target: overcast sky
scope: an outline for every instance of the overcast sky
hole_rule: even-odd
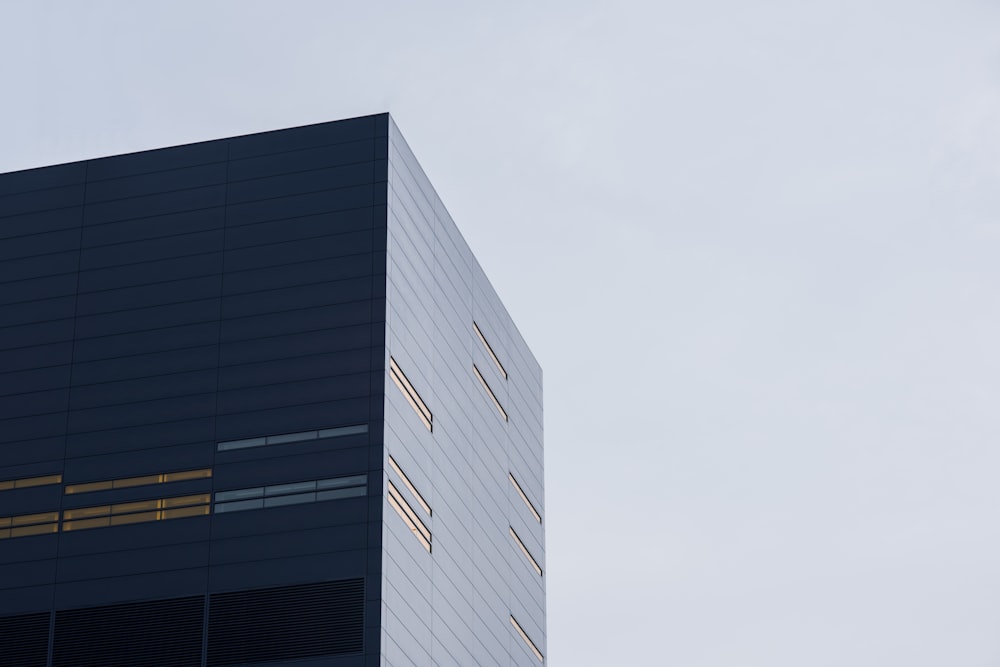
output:
[[[1000,666],[1000,102],[1000,3],[996,0],[706,0],[702,2],[573,2],[100,1],[0,1],[0,172],[384,111],[394,117],[546,371],[548,664],[557,667],[656,665],[684,667]]]

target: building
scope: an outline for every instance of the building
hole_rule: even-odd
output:
[[[383,114],[0,175],[0,667],[210,666],[537,665],[545,660],[545,613],[541,371],[390,117]]]

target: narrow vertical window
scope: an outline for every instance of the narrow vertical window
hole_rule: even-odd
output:
[[[507,372],[482,332],[474,320],[473,327],[475,332],[491,358],[497,367],[502,376],[506,379],[508,378]]]
[[[431,541],[432,537],[430,531],[412,508],[403,497],[399,491],[392,482],[387,480],[387,498],[389,503],[410,529],[414,535],[428,552],[431,552]]]
[[[512,527],[509,527],[509,532],[511,536],[538,575],[542,576],[543,572],[541,567]]]
[[[504,421],[508,421],[508,415],[503,407],[475,364],[473,364],[473,369],[476,376],[486,391],[498,411],[504,420]]]
[[[432,515],[432,510],[426,501],[402,470],[398,464],[390,454],[388,460],[390,466],[396,473],[404,484],[427,514]]]
[[[433,417],[431,412],[393,358],[390,356],[390,366],[389,373],[393,380],[429,431],[433,431],[432,423]]]
[[[523,501],[538,523],[542,523],[542,519],[539,513],[529,499],[512,473],[509,473],[509,479]]]
[[[544,657],[537,647],[517,621],[513,615],[510,615],[510,622],[521,638],[533,653],[539,661],[544,662]]]

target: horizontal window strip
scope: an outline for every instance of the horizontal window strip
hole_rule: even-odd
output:
[[[308,431],[274,435],[238,440],[221,442],[217,443],[217,451],[227,451],[273,445],[346,436],[367,433],[368,429],[367,424],[337,427]]]
[[[429,505],[425,500],[402,470],[398,464],[390,454],[388,457],[390,467],[394,470],[401,480],[428,515],[432,515],[433,513]]]
[[[191,495],[67,510],[63,512],[63,530],[67,531],[188,517],[209,515],[210,494],[195,494]]]
[[[54,474],[49,475],[12,480],[0,481],[0,491],[27,488],[47,485],[60,484],[62,481],[62,474]]]
[[[405,500],[391,481],[387,481],[387,498],[389,503],[399,515],[428,552],[432,550],[431,543],[432,537],[429,530]]]
[[[429,431],[433,431],[433,415],[423,400],[413,387],[409,380],[392,357],[390,357],[390,366],[389,373],[396,385],[418,415],[425,426]]]
[[[499,413],[505,421],[508,421],[508,415],[485,379],[482,375],[477,366],[473,363],[473,369],[475,374],[491,399]]]
[[[542,523],[542,518],[512,473],[509,473],[509,479],[512,484],[538,523]]]
[[[534,654],[539,661],[544,662],[544,657],[535,644],[526,633],[513,615],[510,615],[510,622],[525,643]]]
[[[475,332],[504,379],[508,379],[508,375],[507,372],[475,321],[473,321],[473,327]]]
[[[542,576],[543,572],[541,567],[512,527],[509,527],[509,532],[512,537],[539,576]]]
[[[364,496],[367,492],[367,474],[289,483],[217,492],[215,496],[214,513],[220,513],[249,510]]]
[[[54,533],[58,531],[59,511],[38,513],[8,517],[0,517],[0,539]]]
[[[68,485],[64,489],[65,494],[76,494],[107,490],[176,482],[212,478],[212,468],[156,474],[136,477]]]

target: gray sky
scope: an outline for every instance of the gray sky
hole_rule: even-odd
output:
[[[548,664],[558,667],[632,665],[764,667],[1000,666],[1000,351],[1000,187],[1000,4],[995,0],[898,0],[476,3],[288,1],[57,2],[5,0],[0,7],[0,171],[390,110],[532,347],[546,372]]]

